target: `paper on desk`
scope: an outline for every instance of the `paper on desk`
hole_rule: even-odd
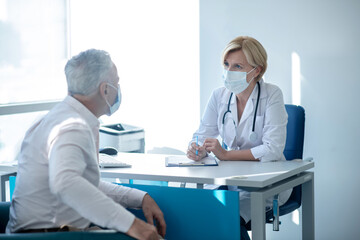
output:
[[[178,155],[174,156],[169,156],[165,158],[165,165],[168,167],[179,167],[198,166],[217,166],[218,164],[215,157],[212,156],[208,156],[204,158],[199,161],[195,161],[188,158],[187,156],[183,155]]]

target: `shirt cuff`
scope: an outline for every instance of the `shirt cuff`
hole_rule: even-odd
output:
[[[110,228],[111,228],[124,233],[128,232],[128,231],[132,225],[136,217],[130,212],[123,208],[123,209],[120,210],[116,218],[111,220],[111,224],[112,223],[109,227]],[[115,225],[111,226],[113,224]]]

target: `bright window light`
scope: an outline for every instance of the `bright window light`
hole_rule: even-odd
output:
[[[300,59],[299,55],[295,52],[292,52],[292,56],[291,54],[292,60],[292,104],[299,105],[301,105],[301,74],[300,63]]]
[[[64,98],[67,92],[64,72],[64,68],[67,56],[67,43],[66,39],[67,35],[66,20],[66,1],[62,0],[43,1],[9,0],[0,0],[0,162],[12,162],[16,158],[19,151],[21,142],[26,131],[36,119],[45,113],[35,112],[25,104],[33,101],[38,102],[52,100],[56,100]],[[7,115],[5,108],[7,104],[12,104],[23,105],[16,109],[18,114],[11,115]]]
[[[107,124],[114,123],[123,123],[145,128],[145,150],[157,149],[161,151],[166,149],[167,153],[177,150],[185,151],[190,140],[200,121],[199,116],[200,87],[199,80],[199,2],[191,0],[156,0],[152,1],[144,0],[125,1],[109,0],[78,0],[70,1],[71,37],[71,55],[75,55],[81,51],[91,48],[103,49],[109,52],[118,69],[123,97],[119,111],[110,117],[101,117],[102,121]]]
[[[214,195],[218,200],[219,202],[225,206],[226,206],[226,198],[225,191],[214,191]]]
[[[7,19],[7,5],[6,7],[7,3],[7,0],[0,0],[0,21],[1,21],[5,22]]]
[[[300,219],[299,215],[299,211],[297,208],[296,210],[292,212],[292,222],[296,224],[297,225],[299,225],[300,220],[298,219]]]
[[[185,152],[189,141],[200,122],[199,51],[199,1],[189,0],[156,0],[152,1],[142,0],[125,1],[121,0],[74,0],[32,1],[20,0],[14,1],[0,0],[0,104],[20,103],[31,101],[58,100],[63,99],[67,93],[64,69],[67,58],[89,48],[104,49],[110,53],[118,68],[123,96],[122,104],[118,112],[111,117],[105,117],[101,119],[105,124],[116,123],[123,123],[145,128],[145,150],[153,150],[150,152],[176,153]],[[13,161],[16,157],[24,134],[40,113],[17,114],[9,116],[2,114],[0,108],[0,162]]]
[[[66,8],[63,0],[45,1],[8,1],[0,0],[0,100],[0,104],[16,103],[47,100],[62,99],[67,92],[64,77],[64,66],[67,58],[66,53],[67,44],[66,40]]]

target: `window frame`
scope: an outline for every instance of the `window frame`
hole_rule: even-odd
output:
[[[0,116],[4,115],[8,115],[26,113],[33,112],[46,111],[51,109],[52,108],[62,100],[51,100],[49,101],[29,102],[16,103],[2,104],[0,106]]]

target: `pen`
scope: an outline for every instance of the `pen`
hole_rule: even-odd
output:
[[[196,144],[198,147],[198,136],[196,136]],[[198,150],[196,150],[196,155],[198,155]]]
[[[180,163],[177,165],[182,166],[205,166],[205,163]]]

